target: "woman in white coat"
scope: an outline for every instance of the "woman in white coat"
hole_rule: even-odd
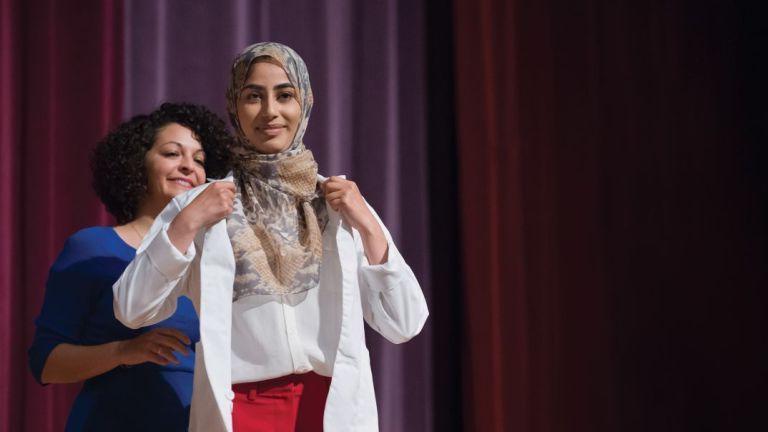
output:
[[[367,205],[354,182],[334,176],[327,179],[318,175],[316,162],[302,140],[314,101],[305,62],[289,47],[275,43],[259,43],[246,48],[235,60],[228,95],[228,112],[241,143],[233,149],[236,161],[232,177],[202,186],[174,199],[159,215],[132,262],[114,286],[115,315],[127,326],[137,328],[158,322],[173,314],[178,296],[189,295],[199,312],[201,339],[198,346],[190,429],[201,431],[378,431],[378,419],[368,352],[365,346],[363,320],[393,343],[403,343],[419,333],[429,314],[419,284],[375,212]]]

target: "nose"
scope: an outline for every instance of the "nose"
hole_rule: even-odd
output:
[[[273,119],[273,118],[277,117],[277,105],[275,99],[274,101],[270,94],[268,98],[267,96],[262,103],[261,115],[269,119]]]
[[[195,163],[193,155],[189,154],[186,154],[181,157],[180,163],[178,168],[180,172],[186,175],[192,173],[194,170],[194,165]]]

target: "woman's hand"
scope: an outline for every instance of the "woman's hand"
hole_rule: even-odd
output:
[[[361,232],[368,231],[373,231],[378,228],[378,224],[366,204],[356,184],[352,181],[336,176],[331,176],[321,185],[327,201],[332,208],[342,214],[351,227]]]
[[[179,251],[186,252],[200,228],[208,228],[229,215],[233,211],[234,199],[236,190],[234,182],[229,181],[219,181],[211,184],[177,215],[171,223],[167,233],[171,241]]]
[[[117,355],[121,364],[128,365],[134,365],[149,362],[164,366],[170,363],[178,364],[179,362],[174,353],[174,351],[187,355],[189,351],[186,346],[190,344],[190,339],[182,332],[178,330],[170,328],[156,328],[145,333],[135,338],[118,342]]]
[[[180,218],[192,228],[196,232],[200,229],[210,227],[230,214],[233,210],[233,206],[236,189],[234,182],[228,181],[219,181],[211,184],[180,212],[176,219]]]
[[[326,200],[333,209],[340,212],[350,226],[360,232],[366,256],[370,264],[379,264],[387,261],[388,244],[385,236],[378,222],[368,207],[357,186],[354,182],[337,176],[330,176],[322,185]]]

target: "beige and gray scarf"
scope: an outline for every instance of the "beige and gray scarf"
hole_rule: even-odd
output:
[[[299,55],[290,48],[278,43],[267,42],[250,45],[234,60],[230,85],[227,94],[229,116],[242,144],[236,149],[235,178],[237,189],[234,212],[228,219],[227,225],[234,252],[236,267],[233,301],[252,295],[281,295],[298,293],[317,287],[319,283],[319,272],[322,255],[322,233],[328,219],[324,198],[317,182],[317,165],[311,152],[305,148],[302,139],[307,126],[313,103],[313,97],[306,65]],[[237,103],[251,65],[258,57],[269,57],[283,67],[291,83],[295,87],[302,112],[299,128],[290,146],[278,154],[262,154],[255,151],[248,144],[237,117]]]

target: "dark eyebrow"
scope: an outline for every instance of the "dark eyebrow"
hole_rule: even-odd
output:
[[[258,90],[263,91],[266,87],[254,84],[247,84],[245,85],[244,85],[241,91],[243,91],[249,89]],[[278,90],[286,88],[294,88],[294,86],[290,83],[284,83],[276,85],[273,89]]]
[[[293,89],[294,87],[292,84],[288,83],[281,83],[283,84],[276,85],[274,88],[274,90],[284,89],[285,88],[289,88]]]
[[[182,144],[176,141],[171,140],[161,144],[159,145],[174,144],[178,147],[184,147]],[[200,149],[195,150],[193,154],[196,154],[202,152],[205,154],[204,148],[200,148]]]

